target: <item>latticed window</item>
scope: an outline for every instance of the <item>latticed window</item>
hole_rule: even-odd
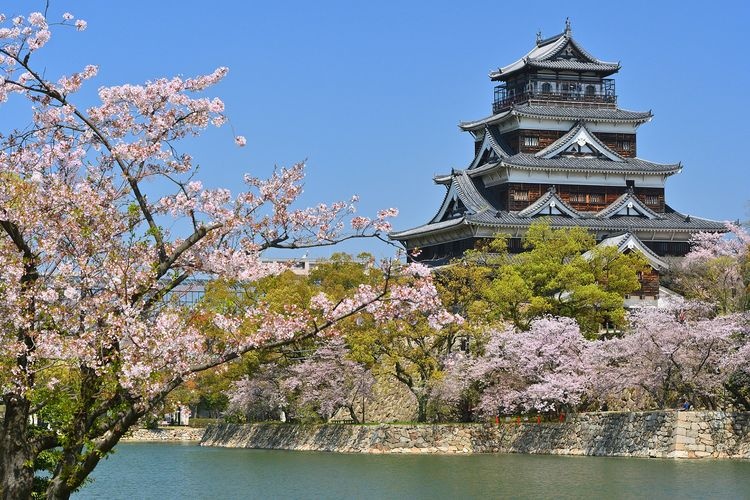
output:
[[[604,196],[601,194],[590,194],[589,197],[589,203],[603,203],[604,201]]]
[[[526,136],[524,137],[523,138],[524,146],[527,146],[534,147],[539,145],[539,138],[537,137],[530,136]]]
[[[513,200],[516,201],[528,201],[529,199],[529,192],[527,191],[514,191],[513,194]]]
[[[650,205],[658,205],[659,203],[659,197],[655,195],[646,195],[645,198],[645,204]]]
[[[573,203],[585,203],[587,202],[585,194],[575,193],[577,194],[571,194],[570,197],[570,201]]]

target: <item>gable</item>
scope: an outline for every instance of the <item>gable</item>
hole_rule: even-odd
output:
[[[561,199],[553,189],[551,189],[536,201],[524,209],[518,212],[518,216],[532,218],[546,216],[561,216],[573,218],[580,218],[580,214]]]
[[[589,158],[605,158],[612,161],[623,162],[624,158],[609,148],[591,132],[587,128],[583,122],[579,122],[578,124],[552,144],[536,153],[535,156],[539,158],[550,159],[557,157],[569,157],[571,156]]]

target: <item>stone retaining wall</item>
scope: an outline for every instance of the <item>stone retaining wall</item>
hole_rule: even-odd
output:
[[[202,438],[206,429],[202,428],[178,427],[174,428],[168,428],[148,429],[140,428],[134,430],[123,438],[122,441],[137,441],[141,442],[160,441],[200,441]]]
[[[578,414],[561,423],[444,424],[426,425],[380,424],[376,425],[295,425],[290,424],[222,425],[210,426],[203,437],[202,446],[372,453],[516,453],[679,458],[750,458],[750,413],[660,411],[656,412],[611,412]]]

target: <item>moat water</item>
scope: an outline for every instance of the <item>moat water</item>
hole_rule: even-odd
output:
[[[615,498],[682,499],[686,498],[735,499],[750,498],[750,461],[711,460],[685,461],[653,459],[517,455],[424,456],[366,455],[199,447],[195,444],[123,443],[93,472],[94,480],[72,498],[79,499],[235,499],[258,498],[393,499],[422,498],[426,499],[489,498]]]

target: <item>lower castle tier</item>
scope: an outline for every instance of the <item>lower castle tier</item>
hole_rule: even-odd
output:
[[[509,235],[509,251],[521,252],[521,239],[532,222],[541,217],[547,217],[552,227],[582,227],[591,231],[601,243],[623,235],[655,257],[682,256],[688,252],[690,237],[697,232],[724,232],[724,223],[677,212],[665,202],[665,183],[668,177],[681,171],[682,165],[657,163],[636,156],[636,129],[652,119],[652,113],[623,110],[617,106],[613,80],[602,78],[619,71],[619,63],[608,63],[594,58],[574,40],[568,24],[564,33],[541,41],[523,58],[490,74],[491,79],[504,82],[496,87],[492,116],[458,125],[475,138],[474,157],[467,168],[434,177],[434,181],[447,189],[444,200],[432,219],[422,226],[392,233],[390,237],[401,242],[408,250],[420,249],[415,259],[431,265],[440,265],[474,247],[480,241],[501,232]]]

